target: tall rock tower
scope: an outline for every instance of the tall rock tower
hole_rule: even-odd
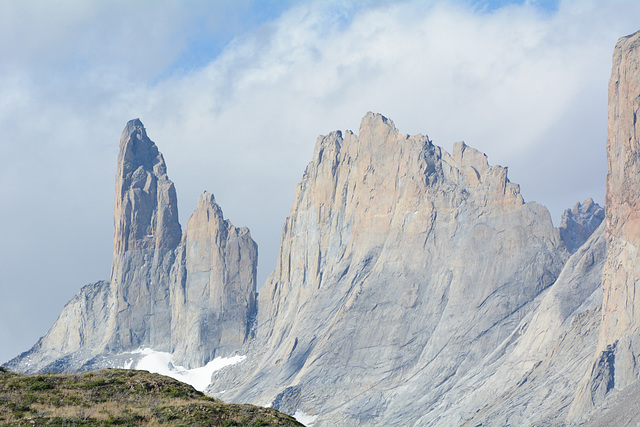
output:
[[[114,217],[114,255],[111,272],[111,287],[117,304],[109,325],[109,349],[114,351],[142,347],[151,347],[158,350],[168,351],[171,319],[169,281],[169,273],[175,258],[174,252],[181,240],[181,228],[178,221],[177,200],[174,184],[168,178],[164,159],[153,141],[149,139],[140,120],[136,119],[128,122],[122,134],[117,165]]]
[[[250,339],[250,330],[256,311],[257,246],[246,227],[237,228],[224,218],[222,211],[211,193],[205,192],[199,197],[197,207],[189,220],[179,248],[172,275],[171,299],[172,313],[171,344],[175,359],[184,366],[193,367],[201,366],[218,355],[228,356],[241,348]]]
[[[607,148],[608,172],[606,186],[607,255],[603,275],[603,286],[604,294],[602,323],[597,351],[592,368],[583,382],[571,410],[571,417],[578,417],[603,401],[612,390],[622,390],[640,378],[640,278],[640,169],[640,125],[638,121],[640,106],[640,31],[619,40],[614,50],[612,74],[609,85],[608,130]]]

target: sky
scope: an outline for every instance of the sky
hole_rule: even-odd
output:
[[[449,152],[454,142],[461,140],[487,154],[490,163],[509,167],[510,181],[520,184],[524,199],[546,205],[557,226],[563,210],[590,196],[603,205],[606,170],[607,90],[613,48],[618,38],[639,30],[640,2],[631,0],[492,1],[488,0],[426,1],[331,0],[327,1],[228,0],[156,1],[0,0],[0,237],[0,363],[26,351],[51,327],[64,305],[86,284],[109,278],[113,246],[113,210],[116,161],[120,134],[129,119],[140,118],[163,154],[178,194],[180,221],[184,228],[202,190],[213,193],[228,219],[236,226],[248,226],[259,247],[259,286],[275,266],[281,230],[292,203],[295,187],[312,155],[316,138],[335,130],[358,130],[361,119],[369,110],[391,118],[402,133],[426,135]]]

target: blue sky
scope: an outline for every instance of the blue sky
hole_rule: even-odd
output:
[[[263,282],[275,265],[281,228],[292,204],[294,189],[312,155],[316,137],[337,129],[357,131],[361,117],[369,110],[390,116],[401,132],[425,134],[448,151],[459,139],[489,155],[489,163],[508,166],[510,179],[521,185],[523,197],[546,205],[556,225],[563,210],[590,196],[602,203],[604,198],[607,83],[616,39],[639,29],[640,3],[635,0],[493,1],[229,1],[150,1],[0,1],[0,180],[0,231],[4,243],[0,248],[0,360],[4,361],[29,348],[49,329],[64,305],[83,285],[108,278],[112,254],[114,173],[120,134],[128,120],[139,116],[165,156],[169,177],[176,183],[181,224],[185,225],[203,189],[212,192],[233,225],[249,227],[260,248],[259,281]]]

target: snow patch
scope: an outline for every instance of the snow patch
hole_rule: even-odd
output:
[[[310,415],[298,410],[294,413],[293,417],[298,421],[303,424],[307,427],[312,427],[314,423],[318,416],[316,415]]]
[[[247,356],[219,357],[212,360],[204,366],[199,368],[190,369],[174,364],[170,353],[155,351],[148,348],[136,350],[131,352],[133,354],[141,354],[144,356],[136,362],[132,360],[125,363],[124,368],[129,369],[146,370],[150,372],[168,376],[191,385],[198,391],[204,391],[211,381],[211,377],[214,372],[226,367],[240,362],[244,360]]]

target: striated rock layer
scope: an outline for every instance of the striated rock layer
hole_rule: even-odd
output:
[[[640,278],[640,259],[638,255],[640,244],[640,150],[638,115],[640,108],[640,31],[619,40],[614,50],[612,74],[609,84],[609,124],[607,144],[607,155],[608,165],[606,205],[607,235],[607,255],[603,275],[604,300],[602,310],[602,321],[597,350],[592,365],[581,386],[571,410],[570,419],[577,420],[602,403],[607,398],[615,395],[640,379],[640,365],[637,361],[640,356]]]
[[[74,371],[114,365],[114,356],[122,352],[145,348],[174,353],[175,362],[190,367],[203,365],[216,356],[234,354],[249,338],[249,332],[255,313],[257,247],[246,228],[238,229],[225,220],[212,195],[204,192],[183,236],[178,219],[176,190],[167,175],[165,162],[155,143],[149,139],[141,122],[136,119],[127,123],[121,138],[117,167],[114,218],[114,254],[110,280],[86,286],[67,304],[51,329],[32,349],[9,362],[7,366],[12,369],[28,372],[51,370],[60,371]]]
[[[257,336],[243,365],[215,374],[210,392],[225,391],[224,398],[273,405],[286,411],[320,415],[316,425],[383,424],[391,420],[408,426],[445,403],[449,392],[507,340],[540,303],[537,298],[558,278],[569,255],[544,206],[524,202],[518,186],[508,181],[506,168],[489,165],[485,155],[459,142],[450,154],[430,142],[424,135],[401,135],[389,119],[369,112],[361,123],[359,134],[335,132],[318,139],[313,158],[296,190],[295,201],[283,228],[277,267],[258,296]],[[575,304],[563,311],[562,322],[576,310]]]

